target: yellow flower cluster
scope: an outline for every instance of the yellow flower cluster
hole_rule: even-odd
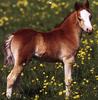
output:
[[[93,1],[93,4],[98,6],[98,1]]]
[[[34,100],[39,100],[39,95],[35,95],[35,96]]]
[[[56,65],[56,69],[63,69],[62,63],[60,63],[56,62],[55,67]]]
[[[46,3],[51,5],[51,8],[58,8],[58,5],[54,2],[49,1]]]
[[[89,83],[89,80],[85,78],[84,77],[82,84],[83,85],[87,85],[85,84]]]
[[[92,49],[90,45],[94,43],[94,41],[90,39],[91,40],[84,39],[86,40],[82,40],[83,47],[81,47],[77,55],[77,57],[81,59],[81,64],[85,64],[84,63],[86,59],[89,60],[91,59],[91,53]]]
[[[0,26],[2,26],[10,19],[8,17],[4,16],[0,18]]]
[[[60,96],[65,94],[66,92],[66,90],[61,90],[63,91],[59,91],[58,95]]]
[[[98,45],[98,31],[97,29],[95,36],[96,41],[95,41]]]
[[[79,100],[80,96],[80,94],[79,96],[78,94],[74,96],[73,99],[78,100]]]
[[[20,6],[18,7],[23,6],[25,7],[28,6],[28,0],[18,0],[17,2],[17,6]]]
[[[98,82],[98,75],[96,75],[95,78]]]

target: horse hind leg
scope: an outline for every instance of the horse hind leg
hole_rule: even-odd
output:
[[[6,95],[9,100],[11,97],[12,91],[14,84],[16,81],[21,72],[22,72],[23,68],[21,65],[15,65],[9,74],[7,78],[7,86]]]
[[[9,99],[11,97],[13,86],[21,72],[22,72],[23,68],[21,65],[15,65],[9,74],[7,78],[7,88],[6,95]]]
[[[15,55],[19,53],[13,53],[14,55],[15,61],[13,69],[12,69],[7,78],[7,84],[6,95],[9,100],[11,97],[14,84],[21,73],[23,69],[23,68],[22,64],[20,64],[19,60],[20,62],[19,56]]]

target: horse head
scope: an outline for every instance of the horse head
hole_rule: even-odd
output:
[[[75,5],[75,9],[77,12],[77,20],[80,27],[83,31],[90,33],[94,30],[93,29],[91,22],[92,15],[91,11],[89,7],[89,3],[88,0],[86,0],[82,3],[80,3],[76,2]]]

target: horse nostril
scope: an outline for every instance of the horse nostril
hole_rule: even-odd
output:
[[[88,27],[86,31],[89,32],[89,31]]]
[[[94,28],[89,29],[88,27],[86,30],[86,32],[91,33],[92,33],[93,29]]]
[[[94,30],[92,29],[88,29],[88,27],[86,31],[88,32],[92,32]]]

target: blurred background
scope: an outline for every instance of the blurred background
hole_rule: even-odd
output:
[[[3,67],[3,59],[4,59],[3,55],[3,51],[2,47],[4,42],[4,39],[13,32],[14,32],[22,28],[33,28],[33,29],[38,31],[45,32],[49,31],[62,22],[65,16],[70,12],[74,10],[74,4],[77,0],[26,0],[0,0],[0,100],[6,100],[5,94],[6,88],[6,78],[12,67],[4,68]],[[14,89],[12,96],[12,100],[64,100],[64,95],[66,91],[64,89],[64,76],[62,63],[57,62],[55,63],[49,63],[38,61],[34,59],[31,60],[33,61],[29,63],[25,68],[17,85],[17,88]],[[93,16],[92,20],[94,31],[92,35],[88,35],[87,33],[83,33],[82,35],[81,42],[81,46],[76,57],[76,62],[73,66],[73,73],[72,94],[70,99],[73,100],[98,100],[98,0],[89,0],[92,11]],[[78,0],[78,1],[82,2],[84,0]]]

